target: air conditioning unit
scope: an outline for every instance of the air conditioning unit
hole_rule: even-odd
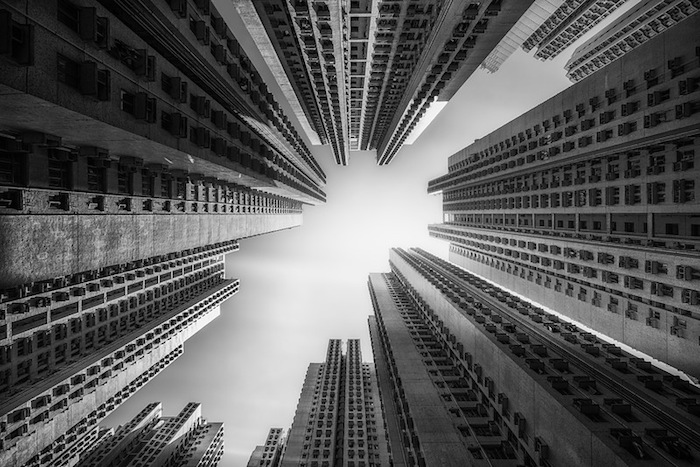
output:
[[[700,78],[686,78],[688,79],[678,81],[679,91],[679,95],[684,95],[689,94],[695,91],[698,87],[698,83],[700,83]]]
[[[700,291],[688,289],[683,289],[681,295],[682,302],[693,305],[700,305]]]
[[[685,103],[681,104],[675,106],[675,118],[680,119],[689,117],[695,113],[698,109],[698,105],[694,103],[690,102]]]
[[[683,265],[679,265],[676,269],[676,278],[680,280],[691,281],[696,278],[695,275],[695,270],[691,266]]]

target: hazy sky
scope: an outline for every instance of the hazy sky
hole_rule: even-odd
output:
[[[377,167],[374,152],[351,152],[349,167],[335,166],[329,147],[311,147],[328,176],[326,205],[304,208],[304,226],[242,241],[240,250],[227,256],[227,275],[241,279],[240,292],[222,306],[222,315],[186,343],[184,355],[128,401],[108,422],[123,423],[150,401],[163,401],[165,413],[176,414],[187,401],[202,401],[204,416],[211,421],[224,421],[226,452],[220,466],[245,466],[254,446],[263,442],[270,427],[290,427],[308,363],[323,361],[328,338],[361,338],[364,361],[372,360],[366,321],[372,310],[366,286],[368,272],[388,272],[388,248],[420,246],[446,258],[447,243],[428,237],[427,224],[441,221],[441,197],[426,195],[428,181],[445,173],[450,155],[569,86],[563,67],[574,48],[569,49],[554,61],[540,62],[518,50],[495,75],[478,70],[413,145],[404,147],[389,166]],[[226,0],[213,1],[237,34],[242,27]],[[249,41],[240,41],[259,69],[262,60]],[[269,87],[280,103],[286,102],[275,85]],[[262,76],[269,82],[269,71],[260,69]]]

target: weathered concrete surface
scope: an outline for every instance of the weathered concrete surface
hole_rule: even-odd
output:
[[[483,375],[492,378],[495,387],[508,397],[510,410],[519,412],[526,421],[527,429],[531,436],[527,444],[530,453],[535,454],[534,437],[539,436],[548,446],[557,447],[549,451],[551,465],[597,466],[602,465],[631,465],[634,458],[609,435],[609,425],[594,422],[574,408],[571,398],[560,394],[552,388],[544,374],[538,374],[530,369],[524,360],[517,357],[496,340],[494,335],[484,331],[472,318],[464,314],[454,303],[393,250],[390,255],[390,260],[461,344],[466,352],[473,356],[473,362],[483,366]],[[509,429],[518,430],[513,423]],[[507,425],[511,423],[508,417]]]
[[[391,400],[394,395],[398,396],[397,404],[406,403],[414,423],[412,431],[419,439],[422,454],[426,465],[457,466],[470,464],[466,461],[472,458],[456,429],[454,420],[432,379],[407,325],[396,304],[386,283],[380,274],[370,274],[369,280],[376,299],[375,315],[380,316],[387,343],[404,391],[403,397],[397,395],[392,387],[390,393],[383,393],[385,405],[391,404]],[[394,434],[391,449],[399,465],[405,465],[405,460],[399,456],[406,450]],[[386,420],[395,426],[389,429],[390,440],[398,422],[395,418]],[[379,375],[380,381],[391,376],[386,373]],[[382,346],[378,342],[377,349]]]
[[[40,215],[0,216],[0,288],[71,274],[158,255],[234,239],[239,239],[298,226],[302,223],[302,214],[249,214],[225,215],[219,214],[153,215]]]
[[[596,307],[590,303],[578,300],[575,295],[570,297],[565,294],[523,279],[452,251],[449,254],[449,261],[471,272],[489,280],[509,290],[522,295],[571,319],[603,334],[609,338],[627,345],[643,353],[670,365],[695,377],[700,378],[700,361],[697,357],[697,343],[692,339],[686,339],[671,335],[667,330],[673,323],[673,318],[675,314],[659,309],[660,315],[666,319],[657,328],[647,325],[644,319],[628,319],[624,312],[612,313],[603,308]],[[693,319],[686,317],[687,332],[692,335],[700,328],[700,323]],[[601,292],[607,304],[610,294]],[[620,299],[621,306],[625,302],[619,295],[611,295]]]

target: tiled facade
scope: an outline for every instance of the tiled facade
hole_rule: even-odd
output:
[[[325,362],[310,364],[306,376],[292,426],[289,432],[279,465],[283,467],[334,467],[365,467],[390,465],[390,460],[379,392],[372,364],[362,362],[359,340],[348,340],[346,353],[342,354],[342,341],[330,339]]]
[[[113,266],[98,270],[16,288],[17,296],[6,295],[0,303],[2,338],[0,342],[0,404],[2,444],[0,451],[0,465],[47,465],[69,455],[77,443],[83,443],[83,436],[138,389],[153,378],[183,352],[183,342],[219,315],[221,303],[238,291],[238,280],[224,279],[224,255],[239,248],[236,242],[229,242]]]
[[[451,261],[645,353],[696,376],[700,375],[697,354],[700,342],[700,297],[697,284],[700,279],[700,224],[698,220],[698,143],[700,61],[696,36],[700,16],[696,15],[666,31],[658,40],[650,41],[452,156],[449,161],[449,173],[429,183],[429,192],[442,192],[445,223],[430,226],[431,235],[451,242]]]
[[[182,467],[216,467],[224,452],[223,436],[223,424],[208,422],[201,416],[201,405],[197,403],[188,403],[176,417],[163,417],[161,403],[152,403],[147,406],[129,422],[115,430],[113,434],[105,438],[90,452],[85,452],[76,467],[153,467],[167,465]]]
[[[391,274],[370,274],[370,288],[375,314],[369,323],[394,465],[522,465],[533,466],[568,465],[639,465],[644,462],[656,465],[690,465],[697,454],[698,415],[700,391],[686,381],[653,368],[651,364],[499,289],[460,268],[422,250],[392,250],[390,256]]]

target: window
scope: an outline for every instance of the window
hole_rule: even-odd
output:
[[[684,203],[695,199],[695,180],[673,180],[673,195],[675,203]]]
[[[170,95],[170,97],[182,103],[186,103],[188,94],[187,90],[188,88],[187,82],[178,77],[171,77],[162,72],[161,77],[161,88]]]
[[[133,94],[123,90],[121,92],[121,109],[126,112],[134,115],[137,119],[144,120],[150,123],[154,123],[156,120],[156,102],[155,98],[149,98],[147,93],[141,92]]]
[[[110,72],[107,70],[98,70],[95,62],[87,61],[80,63],[74,61],[58,53],[57,64],[58,81],[66,84],[78,90],[84,95],[88,95],[93,96],[102,101],[109,100],[110,96]]]
[[[210,29],[206,26],[205,22],[200,20],[196,20],[194,17],[190,16],[189,21],[189,25],[190,29],[194,34],[198,41],[207,46],[210,42]]]
[[[688,170],[694,168],[694,157],[695,153],[693,149],[688,150],[680,150],[676,152],[676,161],[673,165],[673,171],[681,171]]]
[[[161,126],[165,129],[169,131],[172,135],[183,138],[187,137],[188,131],[188,127],[187,118],[183,116],[179,113],[173,113],[161,112]]]
[[[71,29],[77,32],[79,27],[79,18],[80,10],[77,6],[66,0],[59,0],[57,8],[57,17],[59,21]]]
[[[73,87],[78,88],[80,84],[80,65],[64,56],[59,54],[57,66],[58,74],[58,81],[59,81]]]
[[[665,226],[665,234],[668,235],[679,235],[679,224],[675,223],[666,223]]]
[[[0,11],[0,23],[4,28],[2,39],[0,42],[0,55],[6,55],[20,65],[33,65],[33,26],[31,25],[18,23],[12,20],[11,12],[4,9]]]
[[[121,109],[126,112],[134,114],[135,98],[134,94],[129,93],[123,90],[121,92]]]
[[[146,57],[145,77],[149,81],[155,81],[156,73],[156,60],[155,56],[150,55]]]
[[[138,75],[146,75],[149,80],[155,80],[155,57],[147,56],[146,49],[136,49],[115,38],[112,48],[108,51],[112,56],[120,61]]]

